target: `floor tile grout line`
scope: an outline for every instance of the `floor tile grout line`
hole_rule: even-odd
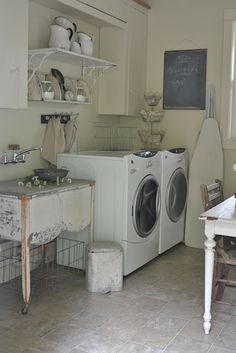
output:
[[[220,335],[224,329],[224,328],[230,323],[226,322],[225,323],[222,327],[218,334],[216,336],[209,349],[206,353],[209,353],[211,349],[214,345]],[[231,314],[230,319],[231,320],[233,316],[233,314]]]
[[[214,346],[214,342],[213,344],[212,342],[209,348],[206,353],[209,353],[213,346]]]
[[[166,350],[173,341],[184,329],[187,325],[192,319],[192,318],[188,320],[187,321],[185,324],[176,334],[167,344],[163,351],[162,352],[162,353],[166,352]]]

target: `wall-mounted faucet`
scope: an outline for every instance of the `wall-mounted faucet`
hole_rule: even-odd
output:
[[[31,151],[40,150],[38,151],[42,152],[42,147],[35,147],[31,148],[25,149],[19,152],[13,151],[13,162],[17,162],[15,163],[22,162],[20,163],[25,162],[25,157],[27,153],[28,155]]]
[[[3,156],[0,160],[0,163],[5,165],[8,164],[24,163],[26,160],[26,154],[28,154],[32,151],[39,150],[41,153],[42,151],[42,147],[32,147],[34,148],[29,148],[19,151],[14,149],[12,159],[9,159],[7,153],[8,152],[4,152]]]

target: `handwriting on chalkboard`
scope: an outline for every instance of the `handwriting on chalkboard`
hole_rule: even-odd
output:
[[[207,49],[197,49],[193,50],[165,51],[164,62],[163,105],[163,109],[194,109],[205,110],[206,78],[206,67]]]

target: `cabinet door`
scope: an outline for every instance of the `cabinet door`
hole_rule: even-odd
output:
[[[0,96],[0,108],[27,108],[27,73],[28,57],[27,59],[28,51],[28,0],[1,0],[0,5],[0,44],[1,48],[0,63],[0,75],[1,79]]]
[[[97,9],[102,11],[106,11],[105,10],[108,6],[108,4],[109,0],[99,0],[101,1],[93,0],[79,0],[79,1],[84,3]]]
[[[100,31],[100,57],[105,58],[117,64],[116,68],[104,72],[99,81],[99,90],[98,113],[104,115],[126,115],[127,111],[127,73],[128,51],[128,43],[127,30],[117,29],[119,28],[103,27]]]
[[[147,49],[146,45],[147,41],[147,16],[144,10],[134,4],[130,8],[128,20],[129,46],[129,58],[128,75],[127,75],[129,79],[128,84],[128,110],[127,114],[133,116],[139,114],[142,107],[146,85],[146,61]]]
[[[141,107],[146,84],[146,58],[147,14],[145,10],[141,10],[141,6],[130,5],[128,9],[128,26],[126,30],[105,27],[100,30],[100,56],[115,62],[117,67],[104,73],[99,82],[99,94],[98,113],[102,115],[138,115]]]
[[[82,2],[103,12],[111,16],[119,19],[125,22],[126,22],[127,18],[127,10],[126,6],[127,0],[98,0],[100,1],[94,0],[79,0]]]

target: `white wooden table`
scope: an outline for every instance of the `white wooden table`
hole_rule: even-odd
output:
[[[216,244],[214,239],[216,234],[227,236],[236,237],[236,207],[235,209],[236,200],[234,195],[223,202],[200,215],[199,219],[205,221],[205,233],[206,237],[205,246],[205,289],[204,312],[203,318],[204,320],[203,326],[206,334],[209,334],[211,327],[211,311],[212,289],[213,278],[214,262],[214,255],[215,251],[214,248]]]
[[[65,183],[58,185],[48,185],[41,189],[37,187],[27,188],[23,186],[19,186],[17,180],[0,182],[0,237],[2,238],[21,242],[22,268],[22,289],[24,304],[22,312],[27,314],[30,297],[30,244],[43,245],[54,239],[63,231],[80,231],[90,224],[90,241],[93,241],[93,212],[94,182],[86,180],[73,180],[72,183]]]

